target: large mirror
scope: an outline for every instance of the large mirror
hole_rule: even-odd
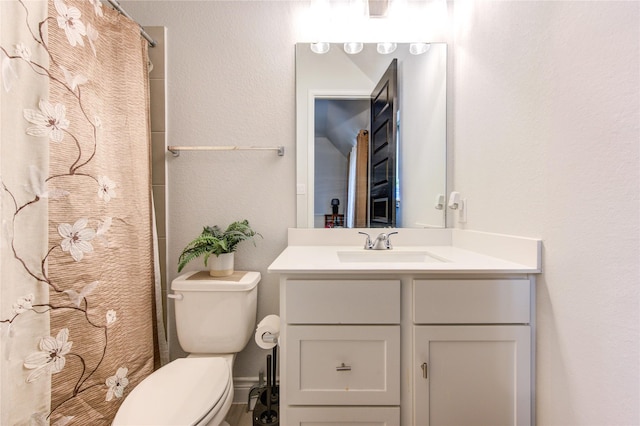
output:
[[[416,44],[399,44],[392,53],[380,54],[376,43],[366,43],[358,54],[346,54],[343,44],[331,44],[327,53],[316,54],[306,42],[296,44],[297,206],[297,227],[302,228],[365,227],[398,227],[417,228],[445,226],[446,203],[439,204],[446,196],[446,89],[447,47],[446,43]],[[416,47],[424,51],[416,55]]]

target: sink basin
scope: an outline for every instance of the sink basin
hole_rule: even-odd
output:
[[[446,260],[432,255],[425,251],[405,251],[383,250],[363,250],[339,251],[337,252],[340,262],[347,263],[356,263],[365,262],[380,263],[384,262],[393,263],[419,263],[446,262]]]

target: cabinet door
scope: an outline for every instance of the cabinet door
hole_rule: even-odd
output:
[[[531,355],[530,326],[414,326],[414,424],[423,426],[446,425],[531,425]]]

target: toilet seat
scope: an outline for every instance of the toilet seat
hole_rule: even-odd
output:
[[[222,357],[203,357],[201,358],[182,358],[171,362],[150,375],[137,385],[127,397],[116,414],[113,425],[162,426],[206,424],[225,404],[232,389],[232,378],[229,363]]]

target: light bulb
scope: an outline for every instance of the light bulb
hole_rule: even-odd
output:
[[[330,49],[330,44],[327,42],[317,42],[315,43],[311,43],[310,48],[314,53],[321,54],[327,53]]]
[[[392,42],[382,42],[377,44],[377,49],[378,53],[383,54],[389,54],[395,51],[397,46],[397,44]]]
[[[344,51],[349,54],[355,54],[360,53],[363,49],[363,43],[361,42],[347,42],[345,43],[344,44]]]
[[[427,43],[411,43],[409,49],[410,53],[414,55],[418,55],[426,53],[429,49],[430,49],[431,45]]]

